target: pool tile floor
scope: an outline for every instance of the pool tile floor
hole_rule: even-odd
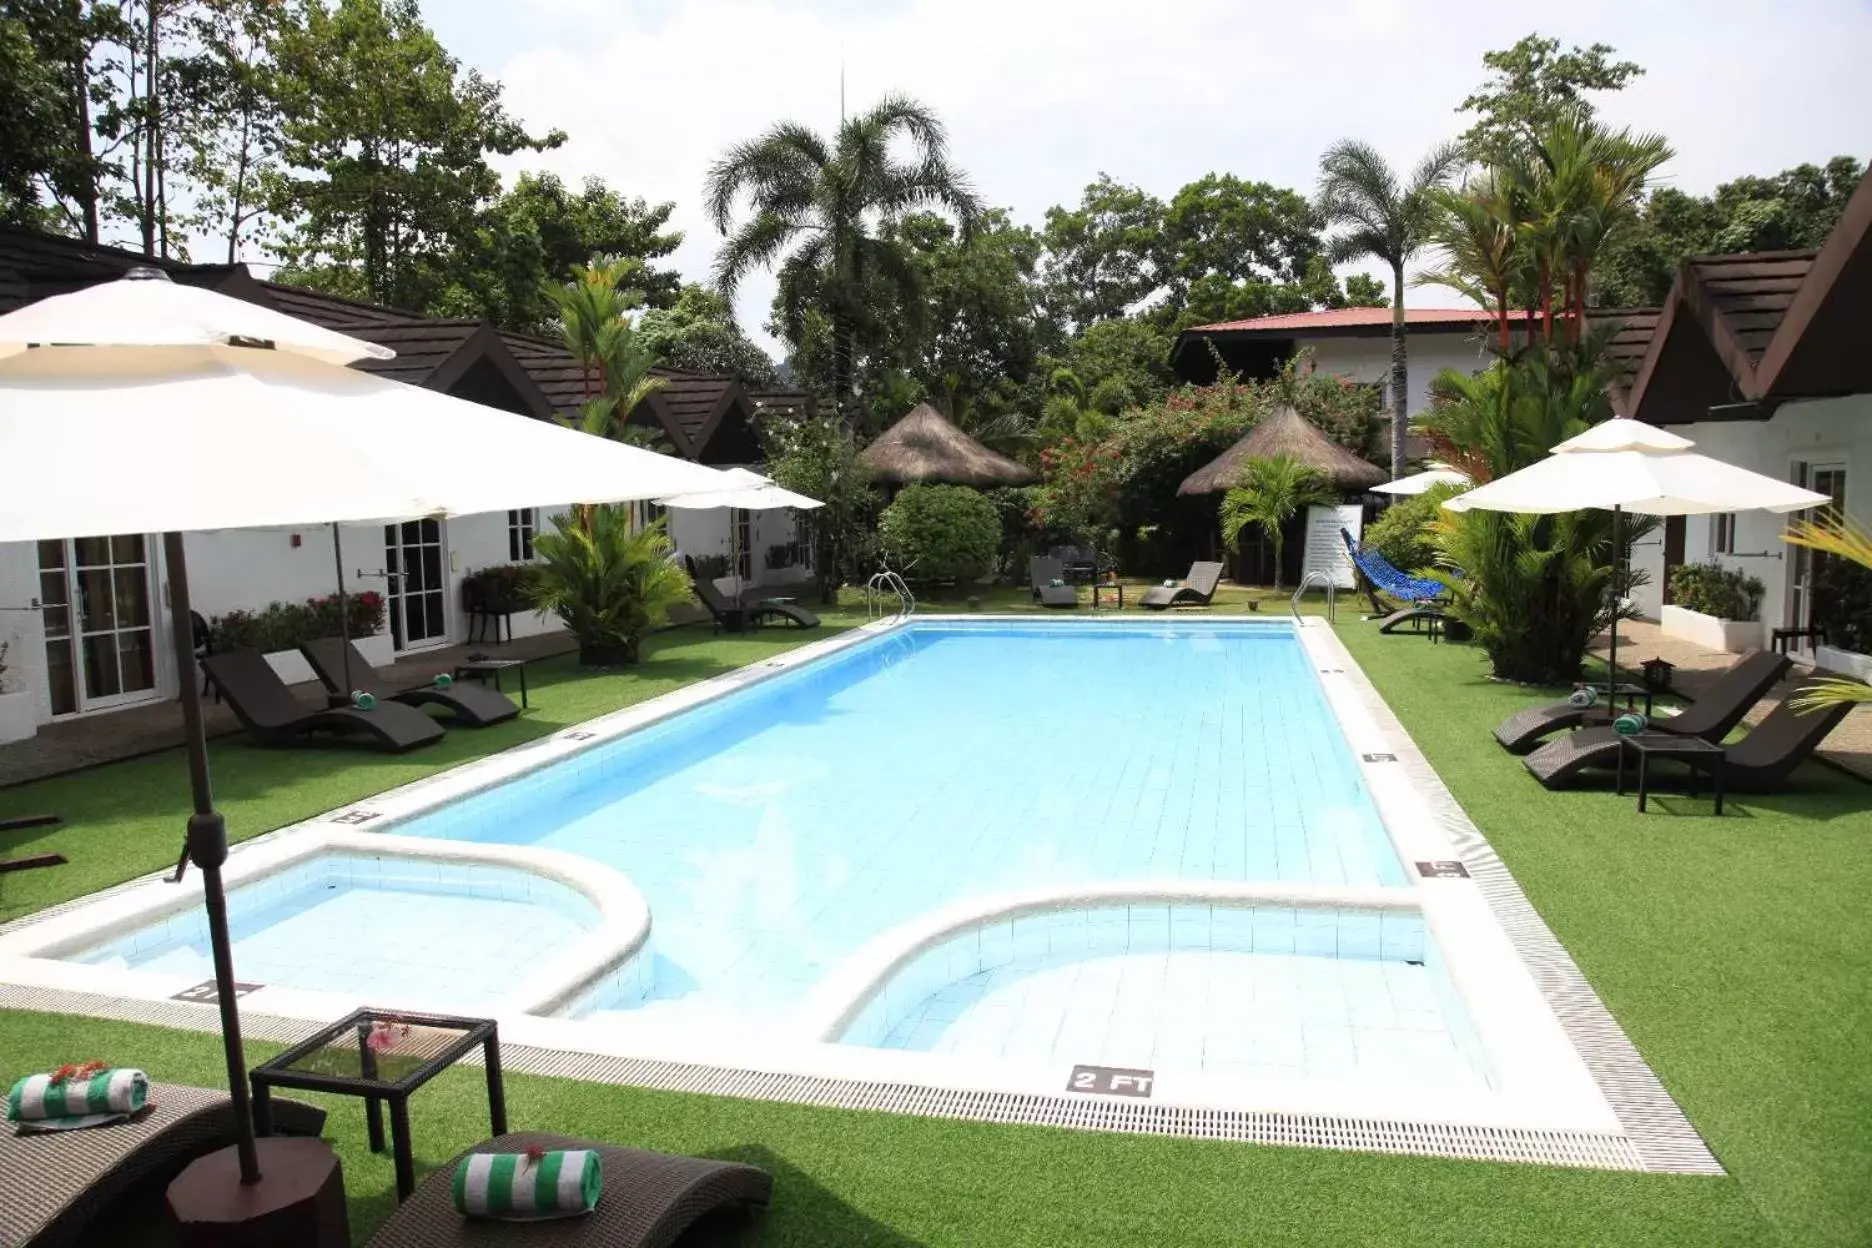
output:
[[[1060,965],[1014,964],[979,973],[935,992],[891,1031],[882,1047],[975,1059],[1132,1067],[1248,1078],[1314,1078],[1486,1089],[1488,1079],[1447,1025],[1431,969],[1402,961],[1207,951],[1094,956]]]

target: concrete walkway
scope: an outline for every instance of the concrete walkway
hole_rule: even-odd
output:
[[[12,785],[182,745],[182,725],[179,701],[168,700],[42,725],[34,739],[0,746],[0,786]],[[502,658],[538,659],[571,651],[576,644],[566,632],[553,632],[502,644],[470,643],[420,651],[380,670],[389,684],[398,688],[418,685],[475,653]],[[239,732],[239,723],[227,706],[209,699],[202,704],[209,737]],[[295,694],[310,710],[325,706],[324,688],[314,682],[292,687]],[[515,681],[503,682],[513,694]]]
[[[1714,651],[1665,635],[1658,624],[1638,621],[1621,623],[1619,657],[1621,669],[1630,672],[1644,661],[1658,656],[1675,665],[1674,687],[1694,700],[1736,656]],[[1872,781],[1872,704],[1856,707],[1827,737],[1819,753],[1823,758]],[[1748,714],[1747,723],[1757,723],[1776,705],[1815,676],[1814,669],[1797,661],[1790,677],[1774,689]],[[1601,637],[1592,652],[1601,659],[1608,657],[1607,637]]]

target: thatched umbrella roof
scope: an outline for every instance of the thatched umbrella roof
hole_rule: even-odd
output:
[[[968,436],[928,403],[920,404],[897,421],[860,454],[857,462],[887,483],[949,483],[981,488],[1027,485],[1036,478],[1030,468],[995,452]]]
[[[1326,434],[1290,407],[1282,407],[1260,421],[1249,433],[1208,464],[1189,475],[1178,488],[1179,496],[1224,492],[1237,486],[1248,461],[1285,454],[1325,475],[1336,490],[1347,493],[1362,492],[1389,479],[1389,473],[1333,442]]]

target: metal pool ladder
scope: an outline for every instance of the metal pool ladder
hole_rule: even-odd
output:
[[[914,616],[916,605],[914,597],[900,574],[886,567],[871,575],[866,585],[868,619],[882,618],[905,619]],[[887,605],[890,594],[897,598],[896,610],[890,610]]]
[[[1290,602],[1290,609],[1295,619],[1299,620],[1301,616],[1298,609],[1299,603],[1306,590],[1316,582],[1326,589],[1327,617],[1330,622],[1334,622],[1336,617],[1336,585],[1332,578],[1325,573],[1318,571],[1313,571],[1304,575]]]

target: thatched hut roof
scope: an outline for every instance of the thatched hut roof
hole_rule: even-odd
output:
[[[879,480],[890,483],[947,483],[983,488],[1026,485],[1035,479],[1034,473],[1023,465],[993,451],[965,434],[932,406],[924,402],[906,414],[867,447],[857,460]]]
[[[1361,492],[1389,479],[1389,473],[1333,442],[1327,435],[1289,406],[1280,408],[1257,423],[1251,431],[1208,464],[1187,476],[1178,489],[1179,496],[1224,492],[1238,485],[1245,466],[1251,460],[1285,454],[1325,474],[1335,490],[1347,493]]]

